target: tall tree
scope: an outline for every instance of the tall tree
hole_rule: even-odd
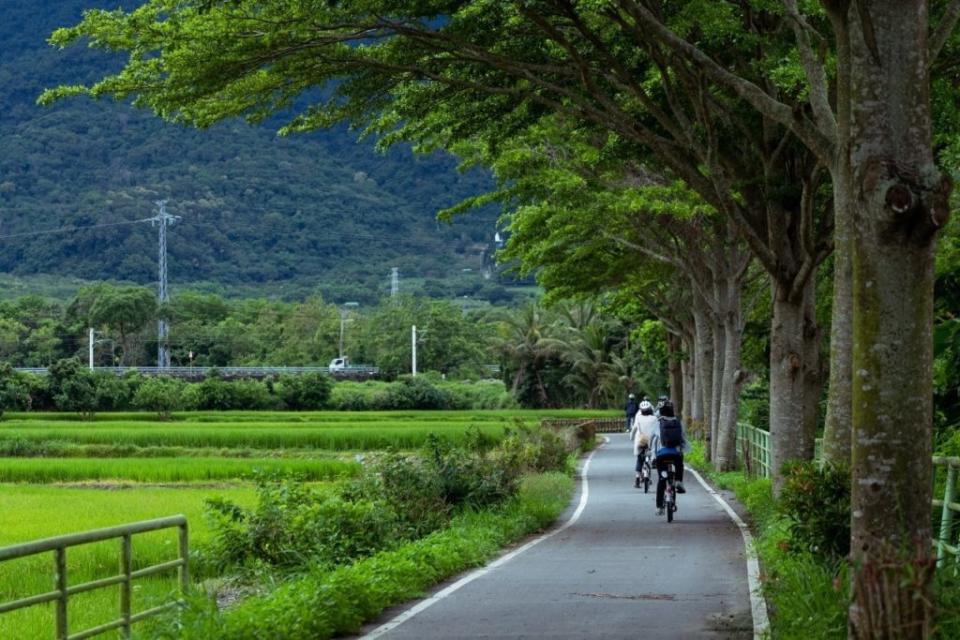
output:
[[[63,88],[47,98],[82,92],[127,98],[169,117],[205,126],[232,114],[262,119],[313,86],[340,81],[324,101],[295,120],[290,130],[309,129],[348,117],[362,123],[389,106],[388,127],[410,118],[401,135],[437,144],[495,124],[506,131],[542,111],[562,111],[605,128],[645,148],[719,212],[731,218],[772,281],[774,313],[771,335],[771,411],[775,463],[812,453],[813,390],[819,383],[817,331],[812,312],[812,273],[830,249],[834,209],[840,232],[837,246],[850,263],[852,310],[838,309],[838,328],[849,315],[853,340],[851,402],[841,397],[844,378],[833,389],[839,410],[851,407],[854,490],[853,553],[857,568],[849,632],[856,637],[922,637],[930,623],[925,573],[916,578],[911,549],[924,567],[929,554],[928,489],[897,481],[930,475],[932,250],[935,233],[945,220],[950,183],[935,166],[931,147],[930,68],[960,17],[958,1],[934,3],[944,9],[931,34],[930,1],[823,0],[836,53],[836,75],[830,78],[829,42],[816,27],[817,14],[801,12],[795,0],[724,2],[662,0],[475,2],[261,3],[252,0],[179,2],[154,0],[135,12],[90,13],[81,25],[54,36],[61,45],[87,35],[95,44],[133,52],[125,69],[90,88]],[[784,90],[780,69],[769,61],[797,53],[803,79],[798,91]],[[456,122],[423,118],[453,95],[467,116]],[[817,207],[824,167],[833,181],[833,206]],[[903,428],[904,405],[914,418]],[[785,39],[783,25],[792,28],[793,40]]]

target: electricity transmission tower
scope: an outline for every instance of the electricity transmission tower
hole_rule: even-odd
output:
[[[391,277],[391,297],[397,297],[399,290],[399,270],[397,267],[393,267]]]
[[[169,300],[167,273],[167,226],[171,225],[180,220],[181,216],[174,216],[167,213],[165,200],[160,200],[155,202],[158,208],[158,214],[149,220],[155,225],[159,227],[159,279],[158,298],[161,306]],[[166,319],[163,314],[165,310],[161,309],[161,316],[158,322],[158,368],[164,369],[170,367],[170,357],[168,341],[169,327]]]

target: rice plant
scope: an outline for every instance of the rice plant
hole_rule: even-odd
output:
[[[0,458],[0,482],[23,482],[39,484],[60,482],[120,480],[136,482],[163,483],[248,479],[258,472],[292,474],[307,481],[326,480],[353,476],[359,471],[359,463],[336,460],[260,459],[190,458],[159,458],[139,459],[117,458],[94,459],[74,458]]]

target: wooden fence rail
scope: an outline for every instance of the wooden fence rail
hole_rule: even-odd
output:
[[[958,501],[958,481],[960,477],[960,457],[947,457],[935,456],[932,460],[934,467],[934,474],[931,479],[936,487],[938,467],[944,467],[946,471],[942,498],[933,498],[932,507],[941,509],[940,527],[936,537],[932,542],[937,551],[937,567],[945,566],[947,555],[951,553],[960,564],[960,545],[957,541],[958,535],[954,525],[957,520],[955,514],[960,513],[960,501]],[[761,477],[770,477],[770,452],[768,432],[745,424],[739,424],[737,431],[737,447],[738,457],[748,472]],[[817,460],[820,456],[821,444],[818,439],[815,449]]]
[[[180,605],[182,601],[173,602],[132,614],[131,609],[132,582],[137,579],[176,569],[179,573],[179,582],[182,593],[186,593],[189,586],[187,521],[185,516],[179,515],[45,539],[0,548],[0,562],[49,552],[53,552],[55,576],[55,590],[7,602],[0,602],[0,614],[50,602],[56,602],[56,640],[83,640],[118,628],[123,638],[129,638],[134,623]],[[67,567],[67,548],[116,538],[121,540],[119,575],[74,585],[68,584]],[[70,596],[115,585],[120,585],[120,619],[72,634],[68,632],[68,600]],[[132,536],[138,534],[167,528],[179,528],[179,555],[177,559],[133,570],[132,547]]]

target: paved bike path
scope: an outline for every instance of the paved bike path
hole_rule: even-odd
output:
[[[608,443],[595,453],[588,470],[588,500],[579,518],[569,527],[503,563],[385,632],[377,629],[417,603],[394,608],[363,630],[385,639],[514,638],[705,638],[746,639],[754,637],[744,547],[740,532],[720,506],[688,472],[685,481],[687,493],[679,496],[675,521],[669,525],[664,517],[655,515],[653,487],[648,495],[633,487],[633,451],[625,434],[612,434]],[[571,505],[558,521],[561,525],[573,515],[583,490],[582,482]]]

